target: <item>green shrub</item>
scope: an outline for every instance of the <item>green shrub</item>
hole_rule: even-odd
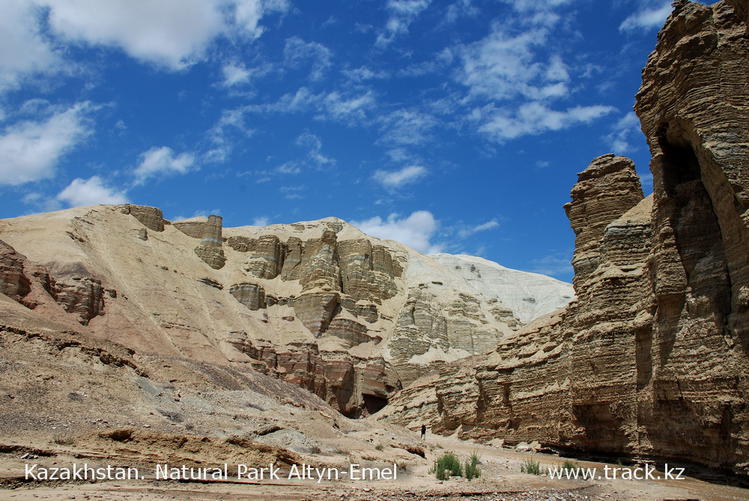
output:
[[[570,460],[565,460],[562,465],[561,469],[564,470],[573,470],[577,468],[577,463],[574,462]]]
[[[541,473],[540,463],[531,459],[526,459],[521,465],[521,472],[528,474],[540,475]]]
[[[477,465],[480,464],[480,460],[476,452],[473,452],[468,460],[465,462],[464,469],[465,478],[469,480],[480,477],[480,470]]]
[[[434,473],[437,479],[442,480],[447,480],[452,476],[462,476],[462,469],[459,461],[455,454],[451,452],[447,452],[436,461],[435,462],[432,469],[430,472]]]

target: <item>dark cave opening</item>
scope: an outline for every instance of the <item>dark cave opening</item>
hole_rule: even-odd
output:
[[[387,405],[388,399],[385,397],[367,394],[362,394],[363,402],[369,416],[378,412]]]
[[[731,284],[721,228],[710,196],[702,180],[703,173],[698,158],[689,142],[681,131],[664,128],[660,137],[660,143],[664,156],[662,161],[663,171],[663,188],[670,201],[670,222],[673,229],[677,247],[686,276],[689,294],[696,302],[699,314],[713,314],[720,329],[724,329],[727,317],[731,310]]]

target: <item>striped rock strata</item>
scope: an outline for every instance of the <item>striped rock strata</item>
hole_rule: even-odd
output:
[[[489,440],[532,441],[570,451],[639,456],[700,463],[743,475],[749,474],[749,140],[749,34],[745,1],[725,0],[710,6],[679,0],[658,39],[658,44],[645,69],[636,107],[651,150],[655,194],[643,200],[631,161],[610,155],[596,159],[581,175],[566,209],[578,240],[574,258],[576,302],[503,340],[493,353],[442,367],[440,372],[424,377],[394,397],[381,417],[405,424],[428,419],[436,431]]]

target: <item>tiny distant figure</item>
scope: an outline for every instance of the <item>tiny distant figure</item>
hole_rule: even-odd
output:
[[[426,431],[427,429],[425,425],[422,425],[421,428],[421,439],[422,441],[425,440],[426,435]]]

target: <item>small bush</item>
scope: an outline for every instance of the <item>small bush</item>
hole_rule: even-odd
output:
[[[565,460],[562,465],[561,469],[564,470],[573,470],[577,468],[577,463],[574,462],[569,460]]]
[[[476,452],[471,454],[470,459],[465,462],[464,469],[465,478],[469,480],[480,477],[480,470],[477,465],[480,464],[480,460]]]
[[[541,470],[540,463],[531,459],[526,459],[521,465],[521,472],[526,474],[541,475]]]
[[[383,449],[383,445],[381,444],[377,444],[375,447],[376,450],[378,451],[382,451]]]
[[[436,478],[440,480],[447,480],[452,476],[462,476],[462,469],[459,461],[455,454],[451,452],[448,452],[444,454],[435,462],[431,472],[435,473]]]

